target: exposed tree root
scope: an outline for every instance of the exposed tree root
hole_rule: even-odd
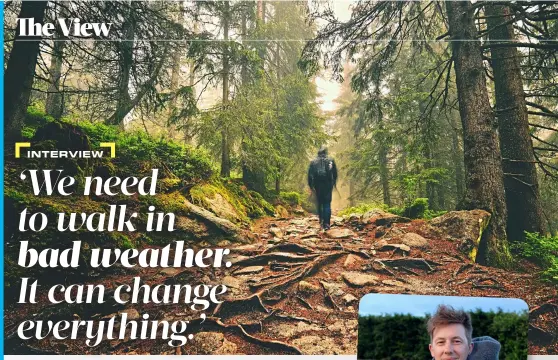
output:
[[[282,283],[286,280],[297,276],[303,271],[300,269],[296,269],[294,272],[286,275],[282,275],[282,276],[277,278],[268,280],[266,281],[262,281],[256,284],[250,285],[250,287],[255,289],[271,285]]]
[[[299,254],[310,254],[315,252],[311,249],[307,247],[298,244],[292,243],[287,243],[285,244],[279,244],[265,250],[262,254],[264,254],[276,252],[285,252]]]
[[[421,275],[416,272],[412,270],[405,267],[401,267],[401,269],[408,273],[409,273],[416,276],[420,276]]]
[[[317,269],[331,261],[332,261],[346,253],[344,252],[331,252],[333,253],[321,255],[310,263],[310,264],[290,275],[286,275],[284,279],[273,284],[270,288],[266,289],[268,291],[280,291],[295,282],[313,274]]]
[[[270,264],[270,270],[275,271],[287,271],[292,270],[292,269],[306,264],[308,262],[284,263],[279,263],[273,262],[271,263]]]
[[[350,248],[344,247],[343,249],[347,252],[348,252],[355,255],[365,259],[371,259],[372,257],[367,253],[361,250],[355,250]]]
[[[466,270],[471,268],[474,266],[471,264],[463,264],[458,270],[453,273],[453,277],[455,277]]]
[[[481,284],[473,283],[472,286],[473,288],[480,289],[494,289],[506,292],[507,290],[501,286],[497,285],[487,284]]]
[[[172,285],[180,283],[184,280],[183,276],[187,278],[187,279],[194,278],[194,274],[192,270],[193,269],[186,269],[166,279],[165,278],[164,284],[167,285]]]
[[[302,355],[302,352],[297,348],[293,346],[279,341],[273,340],[268,340],[260,339],[251,335],[247,333],[241,325],[238,325],[246,340],[256,344],[262,346],[279,351],[288,353],[292,353],[296,355]]]
[[[310,303],[309,303],[304,299],[298,295],[295,295],[295,298],[302,304],[307,308],[311,310],[315,310],[314,309]]]
[[[262,281],[265,281],[283,276],[285,275],[281,274],[272,274],[261,278],[252,278],[247,280],[247,284],[248,283],[256,284]]]
[[[381,260],[378,259],[374,261],[371,266],[373,270],[382,273],[387,273],[392,276],[395,277],[397,276],[394,272],[389,269]]]
[[[262,320],[262,322],[266,322],[271,320],[271,319],[275,318],[283,320],[294,321],[298,322],[301,321],[310,324],[313,322],[307,318],[290,315],[283,315],[280,310],[273,310],[266,318]]]
[[[271,291],[265,291],[260,295],[261,301],[265,303],[271,305],[280,301],[285,298],[285,293],[281,292],[275,293]]]
[[[413,268],[417,268],[429,271],[435,271],[435,266],[439,266],[440,264],[430,260],[426,260],[421,258],[396,258],[392,259],[382,260],[382,263],[388,266],[393,267],[400,267],[404,266]]]
[[[476,268],[471,271],[471,273],[479,274],[483,274],[488,273],[488,272],[489,271],[478,268]]]
[[[266,265],[271,261],[280,262],[300,262],[306,260],[311,260],[319,256],[319,254],[312,254],[303,256],[295,255],[288,253],[267,253],[239,261],[234,265],[237,266]]]
[[[294,272],[285,276],[275,277],[268,277],[268,281],[261,281],[255,284],[250,284],[250,288],[259,288],[269,286],[268,288],[260,291],[246,298],[225,301],[217,306],[213,313],[214,316],[220,315],[229,317],[240,313],[252,311],[269,312],[269,310],[263,305],[261,297],[267,298],[272,293],[281,294],[281,290],[287,287],[293,283],[306,277],[311,275],[322,266],[347,253],[345,252],[333,252],[328,254],[316,255],[317,257],[306,266],[298,269]],[[282,298],[280,294],[278,299],[271,299],[278,301]],[[339,308],[332,299],[331,300],[332,303]],[[278,253],[273,253],[268,255],[275,255]]]
[[[259,294],[255,294],[249,297],[240,299],[228,300],[218,304],[213,313],[213,317],[214,316],[222,315],[219,317],[230,317],[238,314],[250,312],[260,312],[269,313],[269,311],[263,304],[260,298]]]

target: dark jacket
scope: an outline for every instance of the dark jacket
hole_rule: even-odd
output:
[[[311,161],[308,171],[308,186],[313,190],[322,189],[332,191],[334,186],[336,185],[337,177],[337,168],[334,160],[327,156],[327,152],[323,151],[320,151],[315,159]],[[322,161],[327,161],[328,167],[328,176],[322,179],[318,178],[317,173],[318,167],[321,166]]]

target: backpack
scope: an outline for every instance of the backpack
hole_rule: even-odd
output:
[[[317,181],[323,182],[332,180],[331,171],[333,167],[333,164],[331,160],[327,158],[318,158],[316,163],[315,172],[315,176]]]

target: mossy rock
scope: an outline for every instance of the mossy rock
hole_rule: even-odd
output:
[[[268,215],[270,216],[275,215],[275,209],[259,193],[249,190],[243,185],[231,180],[224,182],[215,179],[213,182],[196,185],[190,191],[190,197],[193,203],[203,207],[211,211],[218,216],[225,218],[234,222],[247,222],[251,219],[262,217]]]
[[[91,150],[91,144],[89,139],[84,130],[79,126],[59,121],[52,121],[38,128],[33,138],[34,143],[47,140],[55,140],[59,150]]]
[[[280,195],[280,199],[288,204],[289,206],[294,207],[301,205],[302,201],[301,200],[302,196],[300,193],[296,192],[292,191],[294,192],[281,192]]]
[[[116,176],[116,168],[115,166],[110,160],[106,159],[101,159],[98,164],[94,168],[92,176],[95,177],[99,177],[104,180],[105,180],[111,177]]]
[[[285,207],[281,205],[277,205],[275,208],[276,213],[278,217],[282,218],[286,218],[289,217],[289,213],[287,209]]]
[[[166,177],[159,180],[158,181],[158,192],[161,193],[165,193],[172,192],[178,190],[179,190],[182,185],[182,180],[178,178],[170,178]]]
[[[155,211],[168,213],[181,214],[185,215],[189,213],[187,206],[185,204],[186,198],[180,193],[176,191],[175,192],[158,194],[155,196],[141,196],[140,200],[142,204],[141,212],[147,213],[149,205],[155,206]]]
[[[458,248],[472,261],[476,261],[478,250],[482,236],[490,221],[491,214],[486,211],[477,209],[478,210],[460,211],[452,211],[431,220],[429,224],[439,231],[447,239],[459,242]]]
[[[198,185],[190,190],[190,194],[194,203],[209,210],[218,216],[237,223],[239,222],[248,220],[245,207],[243,205],[235,195],[230,193],[228,189],[216,182]]]

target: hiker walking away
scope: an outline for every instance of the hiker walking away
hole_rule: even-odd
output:
[[[308,171],[308,184],[310,188],[315,195],[317,204],[317,209],[319,217],[321,229],[327,230],[330,228],[331,210],[332,193],[337,181],[337,170],[335,162],[333,159],[327,156],[327,148],[323,147],[318,152],[318,157],[311,161]]]

